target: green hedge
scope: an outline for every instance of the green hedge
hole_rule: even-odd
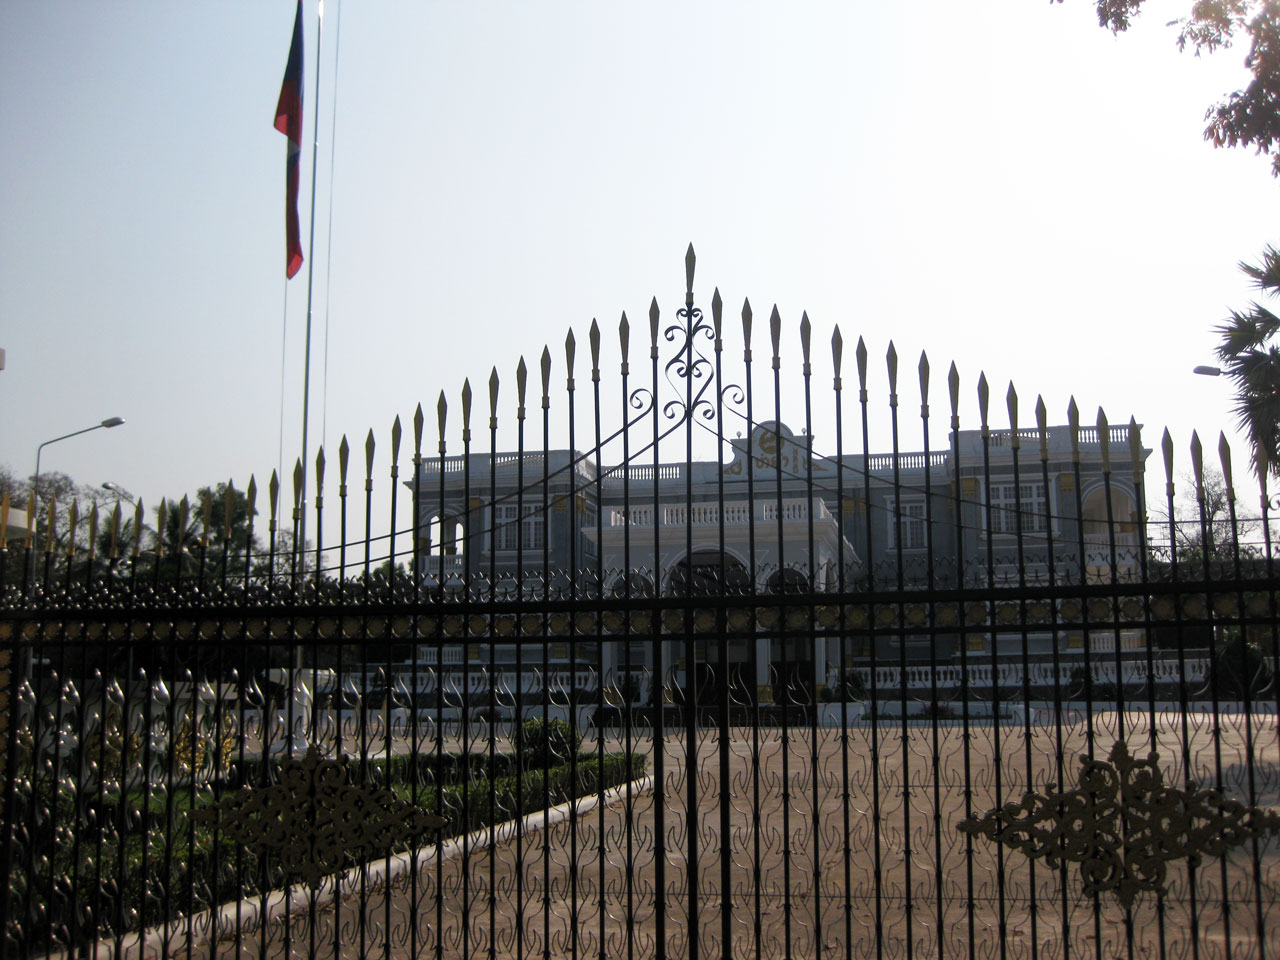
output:
[[[33,872],[19,871],[11,880],[16,917],[6,932],[21,956],[34,952],[50,937],[57,943],[86,945],[98,937],[153,926],[165,920],[289,883],[272,856],[260,857],[203,823],[192,823],[188,813],[213,801],[212,789],[156,786],[146,790],[83,792],[43,775],[34,784],[20,780],[16,792],[18,818],[27,842],[21,855],[38,866]],[[499,755],[492,768],[501,775],[485,778],[489,756],[393,757],[390,766],[395,793],[435,813],[438,801],[448,822],[438,836],[446,838],[606,789],[642,775],[648,766],[645,755],[606,755],[602,775],[599,757],[583,755],[575,763],[521,772],[513,754]],[[411,775],[437,771],[459,773],[470,763],[473,779],[440,787],[412,783]],[[386,757],[369,759],[366,783],[385,784]],[[359,761],[351,761],[350,782],[360,782]],[[430,836],[416,839],[415,846],[431,840]]]

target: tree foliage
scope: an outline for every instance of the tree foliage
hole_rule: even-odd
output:
[[[1272,174],[1280,177],[1280,0],[1193,0],[1188,15],[1170,22],[1179,29],[1176,42],[1180,50],[1191,48],[1197,55],[1231,46],[1236,39],[1247,39],[1250,48],[1244,62],[1253,79],[1244,89],[1235,91],[1207,110],[1204,137],[1218,147],[1252,146],[1260,154],[1272,156]],[[1148,0],[1095,0],[1100,26],[1117,33],[1127,30]]]
[[[1261,478],[1269,473],[1280,477],[1280,349],[1275,338],[1280,331],[1280,318],[1266,306],[1255,301],[1244,310],[1232,311],[1229,318],[1214,329],[1220,340],[1215,352],[1224,372],[1233,382],[1236,392],[1234,409],[1239,425],[1249,438],[1255,473]],[[1273,297],[1280,295],[1280,250],[1268,245],[1259,264],[1240,263],[1240,268],[1259,291]]]

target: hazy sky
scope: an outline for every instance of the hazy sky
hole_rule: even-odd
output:
[[[382,2],[329,4],[325,11],[315,265],[312,441],[334,447],[344,431],[360,449],[370,426],[377,435],[382,478],[392,418],[457,395],[466,376],[480,396],[472,428],[485,431],[489,369],[500,372],[506,446],[516,362],[552,345],[557,418],[563,423],[563,339],[571,326],[579,339],[580,438],[590,436],[585,330],[598,317],[608,344],[604,386],[617,417],[616,328],[622,310],[634,320],[633,361],[644,356],[649,297],[671,318],[682,300],[684,247],[695,243],[701,304],[718,285],[734,321],[746,295],[756,311],[756,359],[766,357],[768,309],[776,302],[784,320],[783,366],[795,372],[800,311],[813,321],[817,446],[831,451],[829,334],[839,322],[850,353],[860,334],[871,350],[875,437],[886,443],[884,353],[892,339],[903,361],[904,448],[919,446],[917,359],[929,351],[936,446],[946,433],[945,369],[958,363],[968,426],[980,370],[992,381],[994,424],[1005,426],[1004,392],[1013,378],[1027,424],[1039,392],[1058,423],[1073,393],[1090,423],[1101,404],[1114,423],[1136,416],[1151,447],[1169,425],[1183,461],[1193,427],[1211,447],[1228,420],[1228,384],[1189,373],[1210,358],[1213,325],[1253,295],[1234,266],[1274,240],[1279,188],[1264,157],[1212,148],[1201,139],[1206,107],[1246,81],[1240,47],[1200,59],[1176,52],[1168,22],[1189,4],[1152,0],[1137,29],[1117,38],[1100,29],[1088,0],[747,3]],[[6,0],[0,9],[0,339],[8,355],[0,380],[0,463],[28,475],[40,442],[118,414],[129,422],[47,447],[41,466],[94,485],[110,479],[153,503],[225,479],[264,481],[279,461],[283,346],[286,470],[298,454],[307,271],[284,283],[284,138],[271,127],[295,9],[289,0],[204,3]],[[315,0],[306,0],[308,141],[314,116]],[[802,427],[799,395],[789,394],[783,416]],[[304,146],[303,235],[311,149]],[[741,364],[737,332],[725,356]]]

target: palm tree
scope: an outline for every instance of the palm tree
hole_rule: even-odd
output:
[[[1255,301],[1245,311],[1232,311],[1230,319],[1215,328],[1221,339],[1215,352],[1226,374],[1234,381],[1236,389],[1234,410],[1241,428],[1247,433],[1252,449],[1252,463],[1259,478],[1270,472],[1280,478],[1280,347],[1273,341],[1280,332],[1280,317]],[[1280,296],[1280,251],[1269,245],[1263,252],[1261,264],[1255,265],[1242,262],[1239,266],[1257,289],[1270,296]]]

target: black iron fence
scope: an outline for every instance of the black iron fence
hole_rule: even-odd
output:
[[[0,892],[6,956],[764,957],[799,956],[1262,957],[1280,952],[1280,730],[1277,725],[1280,623],[1266,488],[1255,511],[1238,505],[1225,443],[1218,476],[1192,449],[1189,506],[1179,512],[1167,433],[1161,497],[1150,494],[1139,425],[1081,424],[1073,402],[1059,427],[1037,403],[1034,426],[1019,425],[1017,393],[1007,392],[1008,428],[989,423],[987,381],[979,378],[977,420],[966,427],[957,370],[947,376],[950,423],[933,434],[928,360],[918,363],[919,426],[901,427],[896,353],[887,353],[887,427],[873,418],[867,349],[855,349],[856,394],[846,395],[840,331],[831,340],[833,391],[813,389],[810,321],[800,321],[798,378],[783,380],[781,318],[770,316],[768,363],[753,368],[751,307],[741,309],[742,362],[730,359],[718,292],[708,320],[694,305],[691,250],[685,304],[667,327],[652,304],[645,357],[633,359],[626,315],[618,328],[618,382],[605,389],[600,328],[591,324],[588,397],[575,382],[575,338],[566,342],[563,398],[544,351],[533,397],[523,361],[505,402],[496,370],[488,382],[488,434],[472,433],[473,393],[464,386],[458,423],[441,396],[432,453],[419,409],[403,477],[399,421],[392,432],[389,480],[375,481],[376,443],[368,436],[360,486],[343,439],[334,484],[322,451],[282,508],[280,485],[225,487],[147,518],[29,503],[27,536],[6,547],[0,619],[5,885]],[[390,503],[384,533],[375,529],[374,499]]]

